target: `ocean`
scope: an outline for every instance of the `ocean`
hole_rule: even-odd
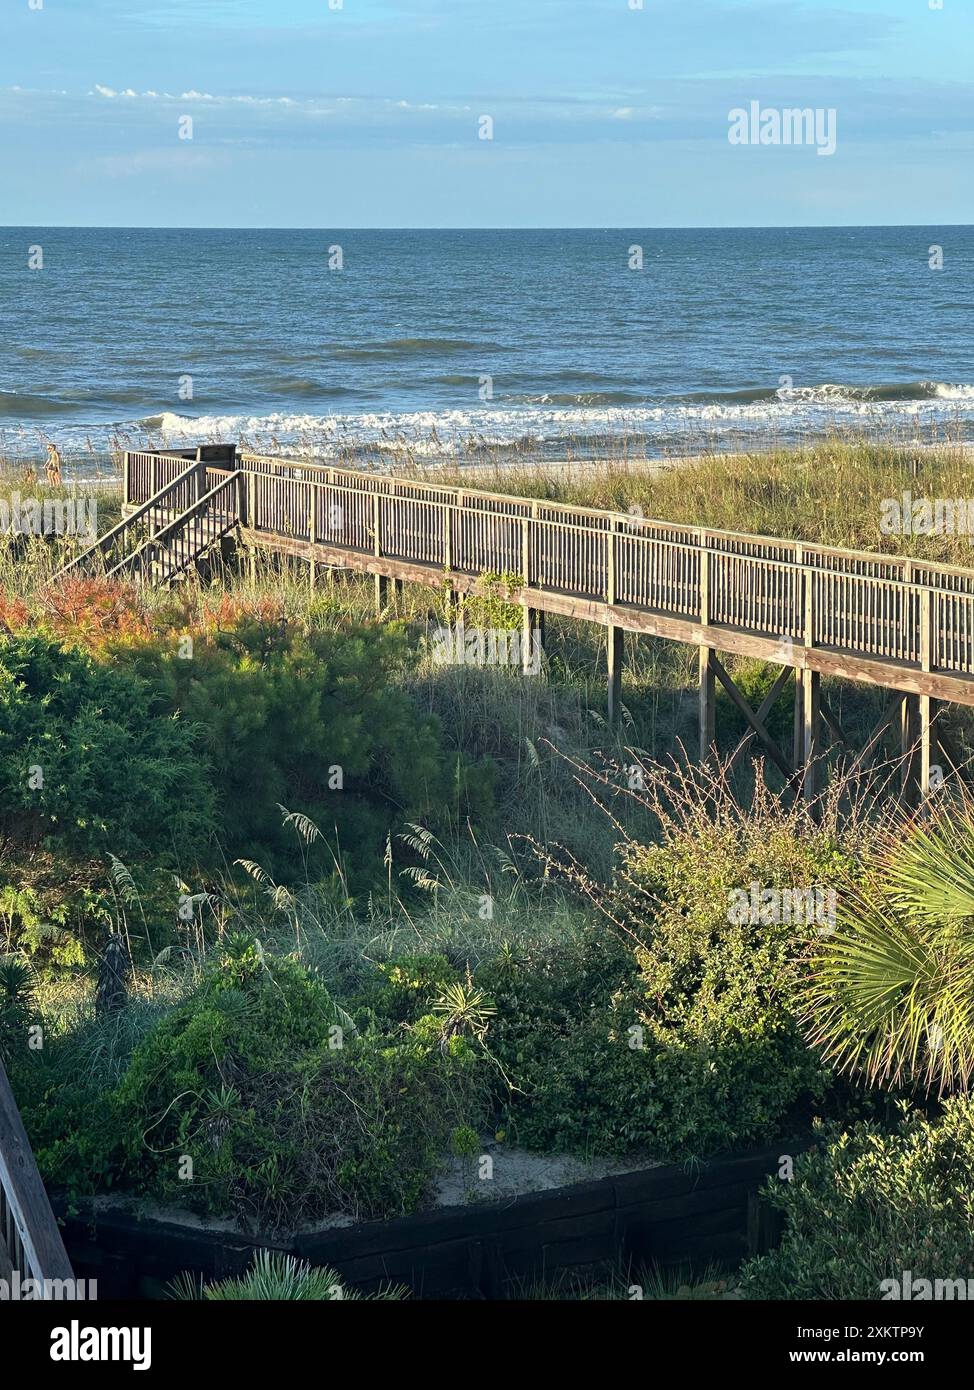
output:
[[[974,438],[974,365],[970,340],[974,292],[974,227],[821,229],[450,231],[131,230],[0,228],[0,452],[10,457],[42,456],[47,439],[78,460],[119,446],[234,440],[332,459],[539,457],[644,456],[792,443],[839,431],[927,441]]]

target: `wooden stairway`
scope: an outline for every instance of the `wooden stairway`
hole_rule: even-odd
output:
[[[118,577],[125,574],[149,579],[155,583],[167,583],[185,571],[239,524],[239,496],[242,473],[236,470],[226,474],[189,506],[157,530],[151,531],[149,537],[133,552],[126,556],[107,571],[108,577]]]
[[[21,1286],[29,1279],[40,1282],[46,1298],[52,1297],[51,1283],[73,1282],[73,1271],[31,1149],[5,1070],[0,1062],[0,1280],[5,1280],[8,1291],[15,1275],[19,1275]]]
[[[107,577],[134,576],[165,584],[185,571],[239,524],[242,474],[239,470],[212,469],[195,461],[70,562],[54,578],[59,579],[73,572],[99,572]]]

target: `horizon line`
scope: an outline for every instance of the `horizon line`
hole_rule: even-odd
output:
[[[485,225],[476,226],[388,225],[353,225],[323,224],[288,226],[282,225],[203,224],[178,226],[157,224],[29,222],[0,223],[0,231],[26,230],[159,231],[186,232],[193,231],[316,232],[527,232],[696,231],[883,230],[941,228],[973,228],[974,222],[936,222],[788,223],[676,224],[656,225],[633,223],[578,225],[533,225],[529,226]]]

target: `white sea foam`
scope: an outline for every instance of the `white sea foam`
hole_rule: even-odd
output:
[[[745,402],[719,401],[645,406],[480,408],[396,413],[231,415],[194,418],[166,414],[159,428],[166,440],[183,441],[199,437],[269,439],[319,449],[370,446],[380,449],[408,446],[421,455],[432,456],[481,444],[500,446],[527,443],[547,444],[581,438],[645,438],[649,444],[682,436],[776,433],[791,435],[813,433],[843,426],[879,431],[960,419],[974,427],[974,386],[942,386],[925,399],[892,401],[853,398],[841,386],[780,391],[775,399]]]
[[[67,449],[107,448],[119,438],[130,447],[146,444],[181,446],[193,442],[240,440],[264,448],[286,447],[292,453],[334,457],[356,450],[383,451],[408,449],[418,457],[434,457],[486,447],[535,446],[549,453],[564,441],[566,448],[581,441],[624,440],[650,450],[684,444],[720,448],[775,439],[784,442],[842,428],[880,435],[946,425],[960,425],[962,434],[974,439],[974,385],[930,383],[917,387],[856,388],[837,385],[784,388],[756,399],[725,399],[633,405],[482,405],[466,408],[398,412],[211,414],[192,416],[174,412],[112,425],[69,424],[49,426],[45,433]],[[0,447],[9,452],[36,452],[39,436],[35,427],[13,425],[0,430]]]

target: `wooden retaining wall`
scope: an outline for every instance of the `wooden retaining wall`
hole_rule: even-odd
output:
[[[387,1282],[405,1283],[415,1296],[429,1298],[504,1298],[530,1281],[620,1258],[668,1266],[690,1262],[698,1272],[713,1261],[731,1267],[774,1242],[775,1224],[771,1210],[756,1194],[767,1176],[777,1174],[781,1153],[795,1154],[803,1145],[791,1139],[770,1148],[693,1165],[668,1165],[528,1195],[503,1203],[486,1203],[436,1210],[390,1221],[366,1223],[275,1242],[143,1217],[120,1208],[70,1215],[65,1222],[65,1238],[78,1278],[98,1279],[98,1298],[161,1297],[168,1282],[187,1269],[212,1280],[243,1272],[260,1246],[288,1251],[317,1265],[330,1265],[349,1283],[368,1292]]]

